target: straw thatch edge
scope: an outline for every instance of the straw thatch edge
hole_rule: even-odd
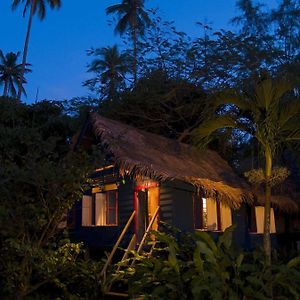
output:
[[[254,205],[255,198],[253,194],[245,189],[238,188],[236,187],[232,187],[227,185],[222,182],[215,182],[207,179],[191,178],[189,181],[199,188],[204,197],[209,198],[213,198],[223,203],[231,208],[235,209],[239,209],[241,207],[242,203],[246,203],[250,205]]]
[[[275,194],[276,195],[271,195],[271,204],[273,208],[278,209],[283,212],[286,213],[291,214],[299,212],[299,207],[298,203],[289,197],[288,196]],[[258,194],[256,204],[263,206],[265,205],[264,193],[259,193],[259,196]]]

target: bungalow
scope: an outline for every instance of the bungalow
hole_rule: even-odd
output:
[[[89,118],[76,141],[75,146],[96,144],[99,150],[104,156],[104,162],[102,166],[95,166],[95,172],[91,177],[91,188],[85,192],[82,201],[77,203],[73,211],[71,232],[73,237],[78,240],[83,241],[92,248],[109,248],[113,246],[124,228],[129,227],[124,238],[128,242],[133,235],[137,242],[141,240],[147,228],[157,229],[160,221],[168,222],[184,231],[203,230],[217,234],[233,224],[238,225],[234,233],[236,242],[243,247],[250,247],[254,240],[262,233],[263,207],[259,205],[246,182],[234,173],[231,167],[215,151],[207,150],[201,152],[193,147],[158,135],[152,134],[93,113]],[[274,203],[276,208],[285,212],[296,209],[293,200],[289,200],[284,203]],[[271,232],[276,233],[274,212],[272,207],[271,226]]]

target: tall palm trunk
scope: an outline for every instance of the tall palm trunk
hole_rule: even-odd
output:
[[[7,97],[8,92],[8,88],[9,84],[8,80],[9,79],[5,80],[3,92],[3,96],[6,97]]]
[[[263,245],[264,249],[267,259],[267,263],[270,267],[271,263],[271,249],[270,228],[270,222],[271,200],[271,185],[270,181],[272,173],[272,155],[271,151],[268,146],[267,148],[266,146],[265,153],[265,199],[264,220],[264,230]]]
[[[18,84],[18,92],[17,97],[18,101],[21,101],[21,96],[23,88],[23,83],[25,70],[27,57],[28,48],[30,35],[31,30],[32,20],[34,13],[36,4],[36,0],[32,0],[31,5],[30,12],[27,29],[26,37],[23,51],[22,62],[21,70],[20,75],[20,80]]]
[[[133,61],[133,65],[134,81],[134,85],[136,85],[137,79],[137,33],[136,26],[134,26],[133,31],[133,44],[134,48],[133,51],[134,49],[133,57],[134,55]]]
[[[133,38],[133,57],[134,55],[133,61],[133,65],[134,81],[134,85],[136,85],[137,79],[137,12],[138,8],[137,6],[137,2],[135,2],[135,12],[132,25],[133,32],[132,30]]]
[[[109,84],[109,98],[112,102],[113,101],[116,99],[116,87],[115,80],[112,78]]]

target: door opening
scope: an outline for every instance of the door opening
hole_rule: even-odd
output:
[[[155,185],[147,186],[140,185],[135,187],[135,208],[136,212],[135,225],[135,231],[137,236],[137,240],[140,241],[142,238],[150,222],[154,215],[156,210],[159,205],[159,187],[157,182]],[[151,230],[158,230],[158,216],[151,227]]]

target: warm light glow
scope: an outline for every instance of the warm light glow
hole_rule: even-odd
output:
[[[202,198],[202,222],[203,222],[202,226],[203,228],[207,228],[207,200],[206,198]]]
[[[112,168],[115,166],[113,165],[107,165],[109,166],[105,166],[100,168],[95,169],[95,172],[101,171]]]

